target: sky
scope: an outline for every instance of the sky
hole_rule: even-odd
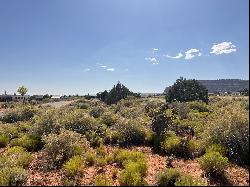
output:
[[[12,94],[23,84],[29,89],[28,94],[77,94],[81,95],[88,94],[95,94],[101,91],[109,90],[119,81],[132,91],[144,93],[162,93],[166,86],[170,86],[181,76],[188,79],[206,80],[231,78],[249,80],[249,0],[243,0],[101,0],[18,0],[0,0],[0,94],[6,92]]]

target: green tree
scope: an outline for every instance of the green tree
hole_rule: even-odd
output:
[[[24,96],[28,91],[28,89],[24,86],[20,86],[17,91],[19,94],[20,92],[20,95]],[[25,100],[26,99],[23,99],[23,103]]]
[[[190,79],[188,80],[182,77],[179,77],[181,78],[177,79],[173,86],[171,86],[166,95],[166,100],[167,102],[178,101],[183,102],[194,101],[199,100],[207,103],[208,101],[208,93],[207,89],[196,80],[194,79]]]
[[[103,101],[109,105],[114,104],[123,99],[127,98],[128,96],[132,96],[139,97],[139,94],[134,93],[130,91],[127,87],[123,85],[119,82],[109,91],[109,92],[105,90],[104,92],[100,93],[97,94],[97,98],[101,99]]]

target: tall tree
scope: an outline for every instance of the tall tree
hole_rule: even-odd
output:
[[[104,92],[100,93],[97,94],[97,97],[106,103],[110,105],[111,104],[115,104],[122,99],[124,99],[128,97],[129,96],[134,96],[139,97],[139,94],[136,94],[130,91],[127,87],[123,85],[119,82],[108,92],[105,90]]]
[[[22,86],[20,86],[17,91],[19,94],[20,92],[20,95],[24,96],[28,91],[28,89],[26,87]],[[25,100],[26,99],[23,99],[23,103]]]
[[[208,93],[207,89],[196,80],[194,79],[190,79],[188,80],[182,77],[178,78],[180,79],[177,79],[173,86],[171,86],[166,95],[166,100],[167,102],[178,101],[183,102],[199,100],[204,102],[208,102]]]

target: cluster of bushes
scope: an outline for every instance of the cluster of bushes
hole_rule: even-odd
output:
[[[158,173],[157,178],[157,182],[159,186],[206,186],[207,184],[207,183],[204,179],[196,177],[196,178],[189,175],[185,174],[181,172],[177,169],[173,168],[167,168],[162,171]]]
[[[115,162],[119,163],[124,169],[122,171],[119,177],[119,181],[122,186],[141,186],[146,184],[144,178],[146,176],[147,170],[147,165],[146,161],[145,156],[143,153],[139,152],[131,152],[123,150],[120,150],[115,153],[114,158]]]
[[[3,186],[10,186],[23,185],[25,182],[27,178],[27,174],[25,170],[32,160],[31,154],[27,152],[24,148],[17,146],[5,150],[7,151],[4,154],[0,156],[0,185]]]
[[[12,123],[20,121],[26,121],[32,118],[36,112],[36,109],[31,105],[26,105],[22,106],[19,106],[12,109],[5,114],[0,120],[6,123]]]

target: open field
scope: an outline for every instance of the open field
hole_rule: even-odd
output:
[[[3,109],[0,124],[0,185],[163,185],[187,185],[191,186],[202,185],[249,185],[249,116],[249,104],[248,97],[220,97],[214,96],[209,98],[209,103],[191,102],[182,103],[176,102],[166,104],[164,98],[137,98],[131,97],[120,101],[116,104],[108,105],[97,99],[80,99],[73,101],[63,101],[38,105],[33,105],[18,103],[14,104],[11,108]]]

